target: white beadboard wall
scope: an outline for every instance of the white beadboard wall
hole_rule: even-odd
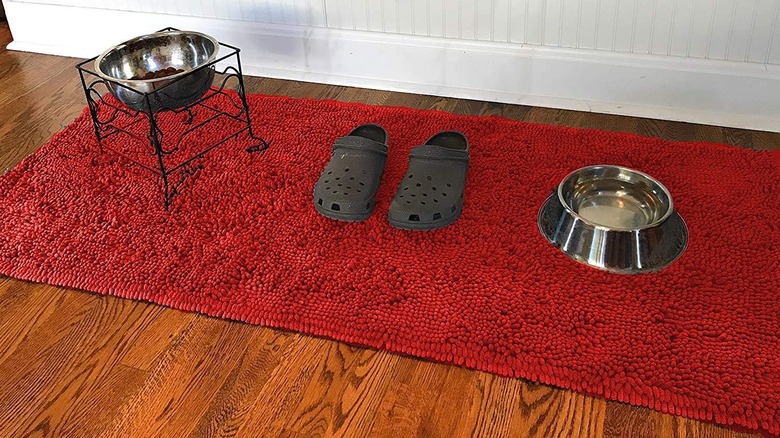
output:
[[[446,96],[723,125],[780,132],[780,0],[4,0],[14,40],[8,48],[87,58],[122,40],[168,26],[204,31],[241,48],[246,74]]]
[[[780,0],[465,0],[325,0],[326,23],[329,27],[450,38],[626,52],[765,63],[780,63],[780,32],[776,32]]]
[[[47,4],[225,19],[264,23],[310,26],[411,35],[560,47],[762,63],[780,64],[780,32],[776,31],[779,26],[780,0],[441,0],[84,0],[5,0],[10,2]]]

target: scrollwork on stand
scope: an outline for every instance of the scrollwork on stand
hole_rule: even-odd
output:
[[[126,85],[98,75],[93,68],[94,58],[82,62],[77,65],[98,143],[102,151],[106,149],[121,156],[130,162],[157,175],[162,186],[164,206],[167,210],[175,196],[179,195],[184,182],[204,168],[204,156],[212,150],[245,132],[253,143],[244,149],[248,153],[258,153],[266,150],[271,144],[254,134],[245,91],[238,48],[220,42],[228,53],[210,62],[205,68],[213,68],[218,77],[204,95],[192,104],[179,108],[163,108],[150,113],[131,109],[109,94],[112,85],[126,87]],[[238,123],[237,128],[224,134],[218,141],[204,146],[193,155],[174,165],[168,164],[166,158],[178,152],[186,140],[204,130],[212,123],[220,119],[231,120]],[[127,151],[129,145],[124,142],[122,149],[108,144],[107,139],[113,136],[122,136],[139,144],[148,146],[151,154],[156,157],[157,164],[144,163]],[[187,114],[180,123],[187,127],[170,146],[164,148],[166,135],[159,122],[169,114]],[[141,96],[146,99],[160,99],[159,93],[165,93],[165,88]],[[232,78],[237,82],[235,92],[228,92],[226,88]],[[217,99],[221,100],[221,105],[230,107],[224,110],[219,109],[220,103],[211,103]],[[228,64],[220,71],[216,69],[217,63]],[[176,30],[168,27],[162,31]],[[178,180],[174,181],[174,174],[178,175]],[[204,120],[197,120],[203,114]]]

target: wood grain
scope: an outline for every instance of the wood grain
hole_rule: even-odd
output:
[[[279,436],[300,437],[323,436],[450,436],[703,437],[750,437],[716,426],[527,382],[360,348],[293,333],[220,320],[143,303],[0,277],[0,436]],[[780,142],[778,134],[560,110],[453,99],[258,78],[246,78],[249,92],[444,110],[462,114],[493,115],[549,124],[637,133],[673,140],[711,141],[758,149],[778,149]],[[0,50],[0,172],[15,165],[80,114],[85,106],[73,59]],[[5,47],[10,37],[7,26],[0,24],[0,47]]]

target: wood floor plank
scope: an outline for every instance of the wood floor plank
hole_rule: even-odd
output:
[[[35,60],[4,79],[11,82],[4,85],[0,83],[0,89],[9,90],[0,94],[0,134],[0,173],[12,167],[47,141],[53,135],[69,124],[84,108],[83,97],[80,102],[76,97],[83,93],[74,68],[76,60],[71,58],[45,57],[54,58],[57,62],[50,68],[40,54]],[[0,53],[0,64],[4,64],[2,58],[6,58],[7,53]],[[42,72],[31,75],[27,74],[30,69]],[[15,54],[16,57],[27,55]]]
[[[14,436],[24,434],[43,426],[54,434],[68,423],[65,419],[73,406],[92,399],[92,393],[119,365],[126,346],[134,341],[149,316],[149,308],[144,309],[126,300],[114,299],[100,299],[91,294],[70,292],[76,296],[60,300],[55,311],[46,317],[44,323],[37,326],[27,334],[22,343],[0,364],[0,436]]]
[[[88,390],[81,393],[68,404],[62,408],[61,419],[58,423],[58,429],[52,430],[51,436],[76,437],[97,437],[103,432],[107,424],[110,424],[120,407],[148,377],[149,372],[120,364],[113,364],[98,378],[91,377],[95,382]]]
[[[604,437],[611,438],[627,437],[628,436],[642,438],[669,437],[677,437],[746,438],[756,436],[756,434],[742,433],[710,423],[697,421],[660,413],[644,408],[640,408],[621,403],[608,402],[607,406],[604,429]]]
[[[148,377],[134,392],[115,414],[112,424],[108,426],[102,436],[177,436],[186,435],[197,426],[197,419],[205,415],[209,406],[242,357],[248,345],[261,332],[254,327],[236,323],[227,324],[217,319],[199,316],[192,320],[172,342],[164,354],[150,371]]]
[[[143,330],[139,332],[134,343],[127,346],[127,350],[122,359],[122,365],[148,371],[152,369],[161,357],[182,333],[198,316],[194,314],[185,312],[175,312],[153,304],[140,302],[136,305],[149,307],[149,311],[154,313]]]
[[[561,400],[561,409],[569,413],[563,422],[558,422],[558,430],[560,434],[566,436],[589,437],[598,437],[603,435],[603,425],[606,403],[602,400],[569,391],[564,391],[565,396]]]
[[[186,313],[158,306],[0,277],[0,436],[246,436],[309,436],[444,437],[458,436],[697,437],[755,437],[710,424],[659,413],[530,382],[345,345],[328,340]],[[460,114],[501,116],[520,121],[641,134],[671,140],[716,142],[758,149],[780,149],[780,134],[608,115],[260,78],[246,77],[247,92],[443,110]],[[80,113],[86,104],[74,66],[77,59],[6,51],[5,46],[10,39],[7,25],[0,24],[0,173],[20,162]]]
[[[435,436],[445,437],[450,436],[475,436],[477,424],[474,417],[480,412],[479,408],[485,396],[485,385],[479,376],[468,370],[459,368],[452,368],[446,371],[446,379],[437,392],[435,401],[423,418],[423,430]],[[453,416],[452,412],[460,412],[462,416]]]
[[[725,144],[726,140],[723,134],[723,129],[719,127],[711,126],[704,126],[700,125],[696,127],[694,135],[694,141],[706,142]]]
[[[432,412],[442,387],[446,382],[448,370],[443,369],[442,365],[419,361],[400,357],[392,384],[392,390],[388,391],[380,402],[376,403],[374,407],[376,412],[374,420],[369,430],[369,435],[385,437],[420,436],[434,437],[440,432],[431,426]],[[462,388],[464,394],[467,388]]]
[[[524,415],[521,402],[523,391],[527,391],[525,383],[514,379],[501,378],[487,374],[480,374],[478,379],[474,379],[476,384],[482,389],[483,396],[479,404],[474,404],[472,410],[467,418],[473,418],[474,427],[471,436],[530,436],[528,428],[528,417]],[[461,428],[468,427],[470,422],[466,421],[461,424]]]
[[[304,399],[306,388],[322,366],[322,356],[328,353],[329,347],[328,343],[319,339],[304,340],[296,337],[294,343],[287,356],[283,361],[271,374],[265,385],[257,396],[247,417],[239,429],[239,436],[266,436],[286,430],[287,423],[294,421],[293,413]]]
[[[754,148],[760,150],[776,150],[780,149],[780,133],[772,133],[768,132],[752,131],[751,133],[752,139],[752,143]]]
[[[279,367],[296,339],[296,335],[286,332],[267,329],[260,329],[255,337],[247,340],[247,350],[233,369],[204,414],[199,418],[196,426],[192,432],[191,437],[215,436],[222,437],[231,437],[236,435],[254,406],[255,401],[275,370]]]
[[[271,410],[263,411],[256,409],[253,416],[241,427],[247,434],[273,435],[275,430],[282,429],[306,436],[356,436],[369,427],[375,414],[374,404],[382,397],[392,380],[392,373],[398,357],[382,352],[356,348],[319,339],[313,347],[309,340],[299,341],[289,359],[280,366],[280,372],[273,375],[259,395],[254,406],[278,405],[282,395],[281,405],[288,406],[284,414]],[[286,382],[291,379],[297,381],[296,390],[291,394],[279,394],[277,389],[280,381]],[[312,347],[317,348],[320,353],[315,356],[308,354]],[[300,357],[307,357],[306,361],[300,361]]]
[[[54,287],[8,280],[0,288],[0,309],[4,309],[0,314],[0,363],[4,361],[14,353],[19,346],[26,342],[29,334],[46,322],[62,303],[64,295]],[[82,300],[89,300],[86,295]]]

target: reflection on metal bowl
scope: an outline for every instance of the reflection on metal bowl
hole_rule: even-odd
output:
[[[95,61],[95,69],[99,76],[105,79],[110,92],[118,99],[131,108],[143,112],[156,112],[163,109],[176,109],[190,104],[202,97],[212,84],[215,72],[213,65],[206,66],[216,58],[220,46],[216,39],[202,33],[186,31],[165,31],[142,36],[129,40],[114,47],[101,54]],[[150,72],[157,72],[170,67],[181,72],[162,77],[150,79],[132,79],[141,77]],[[144,97],[149,94],[149,103]]]
[[[674,209],[670,193],[662,184],[646,174],[620,166],[599,165],[582,168],[567,176],[545,203],[539,213],[538,226],[545,238],[571,258],[594,267],[612,272],[628,274],[658,271],[669,265],[681,255],[687,246],[688,235],[686,224]]]

